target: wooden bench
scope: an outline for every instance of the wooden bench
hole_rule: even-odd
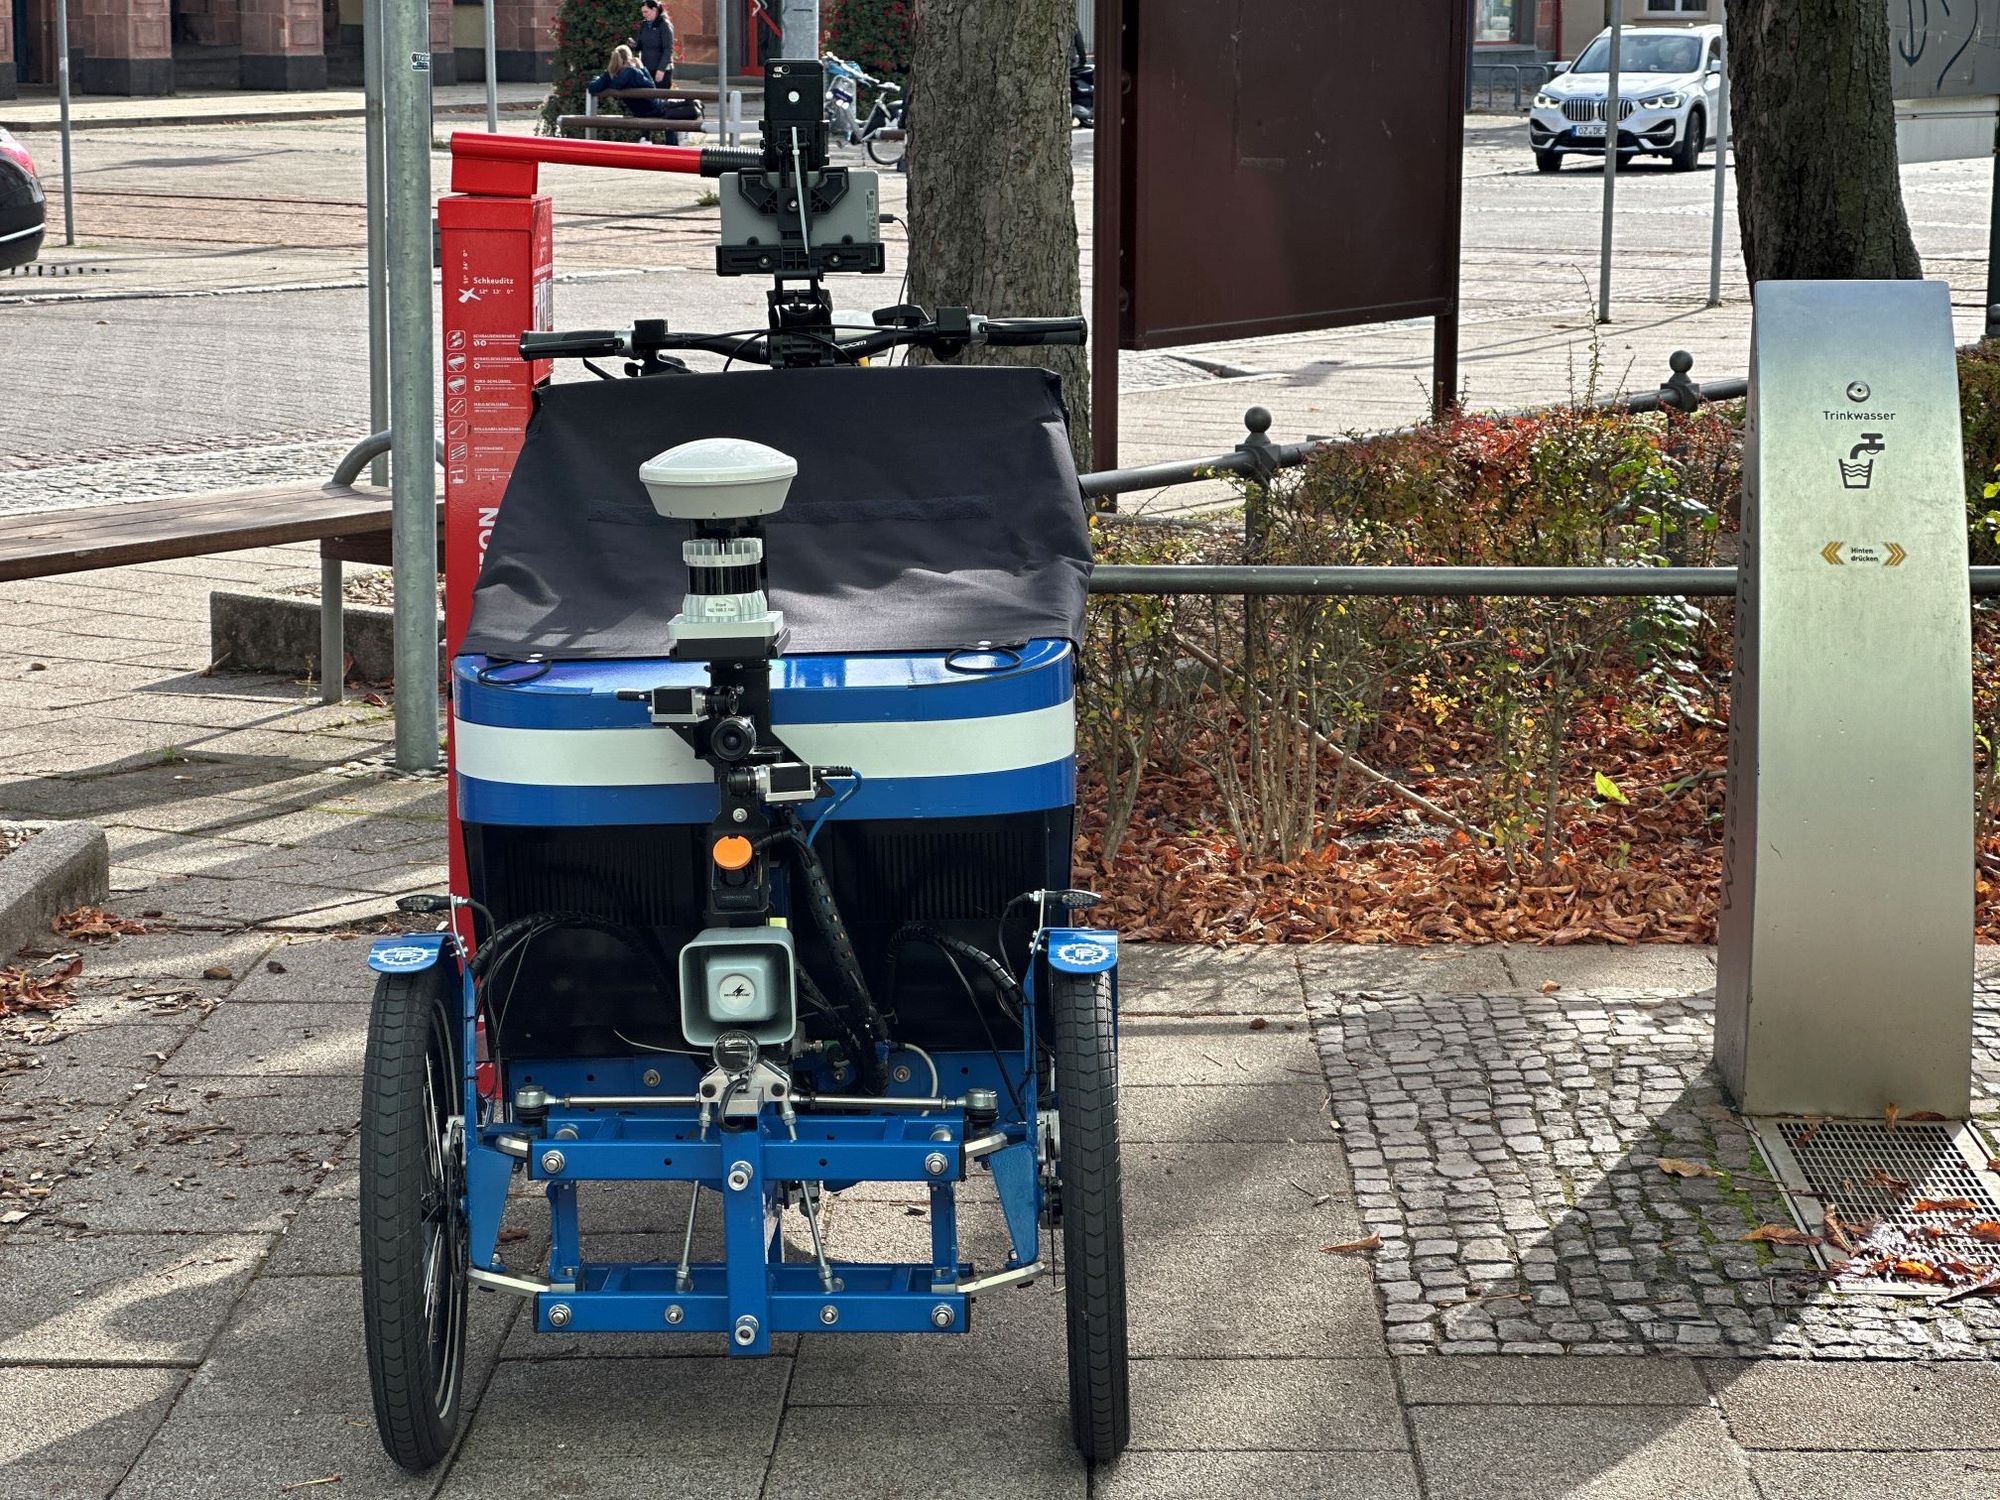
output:
[[[557,131],[559,135],[579,135],[587,139],[599,131],[628,134],[649,134],[661,131],[699,134],[712,129],[719,131],[721,125],[706,118],[673,120],[598,113],[599,99],[624,100],[657,99],[692,101],[707,104],[721,104],[720,90],[713,86],[694,85],[667,89],[640,89],[606,90],[599,94],[585,93],[585,114],[558,116]]]
[[[322,485],[275,486],[126,503],[0,515],[0,583],[314,540],[321,544],[321,701],[340,702],[344,687],[343,563],[389,563],[392,525],[391,494],[386,488],[333,482]],[[442,566],[443,511],[440,504],[438,524],[440,570]]]

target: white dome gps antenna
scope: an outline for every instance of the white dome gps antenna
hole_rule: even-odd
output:
[[[640,466],[640,477],[659,516],[693,523],[695,534],[681,546],[690,577],[682,609],[669,626],[674,656],[703,659],[770,656],[784,633],[783,613],[767,607],[762,519],[781,510],[799,466],[794,458],[766,445],[742,438],[719,437],[695,440],[664,451]]]

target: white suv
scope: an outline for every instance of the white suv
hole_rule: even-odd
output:
[[[1621,162],[1641,153],[1667,156],[1676,170],[1693,170],[1708,138],[1722,77],[1722,25],[1702,25],[1684,28],[1625,28],[1620,45],[1620,98],[1618,144]],[[1558,171],[1565,153],[1604,154],[1611,37],[1606,29],[1536,95],[1529,123],[1530,141],[1539,171]]]

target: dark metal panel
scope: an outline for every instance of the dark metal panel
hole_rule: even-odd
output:
[[[1098,171],[1115,166],[1120,184],[1118,261],[1100,253],[1099,275],[1123,261],[1119,341],[1127,347],[1152,348],[1456,312],[1465,5],[1456,0],[1125,0],[1120,50],[1134,65],[1116,146],[1107,154],[1101,112]]]

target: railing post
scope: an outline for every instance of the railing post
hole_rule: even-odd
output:
[[[1270,486],[1278,470],[1275,447],[1267,434],[1273,420],[1270,412],[1262,406],[1253,406],[1244,413],[1245,438],[1234,450],[1246,458],[1244,527],[1245,531],[1245,562],[1254,565],[1265,560],[1270,528]],[[1263,627],[1261,601],[1251,598],[1244,599],[1244,659],[1246,672],[1252,668],[1258,656]]]

